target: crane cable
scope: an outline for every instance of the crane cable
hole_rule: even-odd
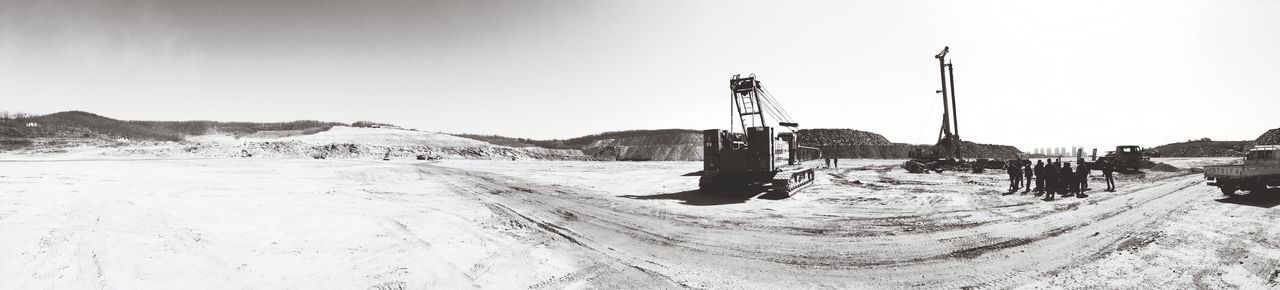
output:
[[[794,121],[790,114],[780,104],[772,95],[767,89],[760,87],[761,96],[763,97],[762,99],[766,104],[766,106],[772,113],[776,115],[774,118],[780,121],[790,122],[794,122]]]
[[[777,108],[780,111],[785,115],[789,122],[790,121],[794,121],[790,114],[788,113],[790,112],[785,109],[785,107],[781,106],[779,102],[773,97],[772,93],[762,86],[761,88],[768,96]]]
[[[776,101],[766,97],[762,99],[765,104],[768,111],[773,115],[775,120],[781,122],[790,122],[789,117],[777,108]]]

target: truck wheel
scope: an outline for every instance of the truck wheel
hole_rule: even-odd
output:
[[[1234,195],[1237,190],[1237,188],[1228,186],[1224,186],[1220,187],[1221,192],[1225,195]]]

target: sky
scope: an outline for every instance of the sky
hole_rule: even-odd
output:
[[[849,128],[880,133],[895,142],[933,144],[942,118],[936,52],[949,45],[954,66],[961,138],[969,141],[1013,145],[1027,152],[1039,147],[1140,145],[1152,146],[1192,139],[1249,140],[1280,124],[1280,1],[521,1],[145,0],[0,0],[0,110],[39,113],[81,110],[125,120],[281,121],[307,119],[346,122],[372,120],[432,131],[491,134],[543,139],[566,138],[614,130],[675,128],[704,129],[728,128],[728,80],[735,74],[755,74],[803,128]]]

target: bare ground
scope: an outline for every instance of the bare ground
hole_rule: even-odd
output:
[[[209,160],[31,161],[0,163],[0,260],[0,288],[361,288],[384,289],[453,288],[905,288],[1264,288],[1280,286],[1280,231],[1273,226],[1280,217],[1280,193],[1224,198],[1198,176],[1182,171],[1122,176],[1118,193],[1093,191],[1091,197],[1045,200],[1032,194],[1006,193],[1003,173],[914,175],[903,172],[894,160],[844,160],[844,169],[821,169],[815,185],[794,198],[775,200],[749,194],[713,196],[696,192],[698,162],[539,162],[477,161],[411,162],[213,159]]]

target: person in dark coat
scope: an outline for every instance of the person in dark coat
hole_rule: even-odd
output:
[[[1032,190],[1032,185],[1034,174],[1033,167],[1032,169],[1030,160],[1023,161],[1023,167],[1022,169],[1024,178],[1025,187],[1023,192],[1024,194]]]
[[[1037,194],[1042,194],[1045,190],[1045,176],[1044,171],[1045,165],[1043,161],[1038,161],[1033,169],[1035,177],[1035,182],[1036,186],[1034,190]]]
[[[1049,195],[1056,194],[1057,190],[1057,173],[1058,169],[1052,161],[1048,161],[1044,169],[1044,173],[1042,178],[1045,183],[1045,188],[1044,192]]]
[[[1010,178],[1010,183],[1009,192],[1015,192],[1020,189],[1021,179],[1022,174],[1021,171],[1020,161],[1013,160],[1015,161],[1010,161],[1006,168],[1008,174]]]
[[[1081,198],[1088,196],[1083,193],[1089,189],[1088,184],[1088,180],[1091,170],[1085,162],[1081,159],[1079,164],[1076,169],[1078,184],[1077,191]]]
[[[1115,185],[1113,177],[1114,167],[1110,160],[1103,160],[1101,163],[1102,170],[1105,178],[1108,192],[1115,192]]]
[[[1070,162],[1064,163],[1059,172],[1059,179],[1063,188],[1064,192],[1064,196],[1073,196],[1076,191],[1076,187],[1078,186],[1078,182],[1076,182],[1076,175],[1073,170],[1071,166]]]

